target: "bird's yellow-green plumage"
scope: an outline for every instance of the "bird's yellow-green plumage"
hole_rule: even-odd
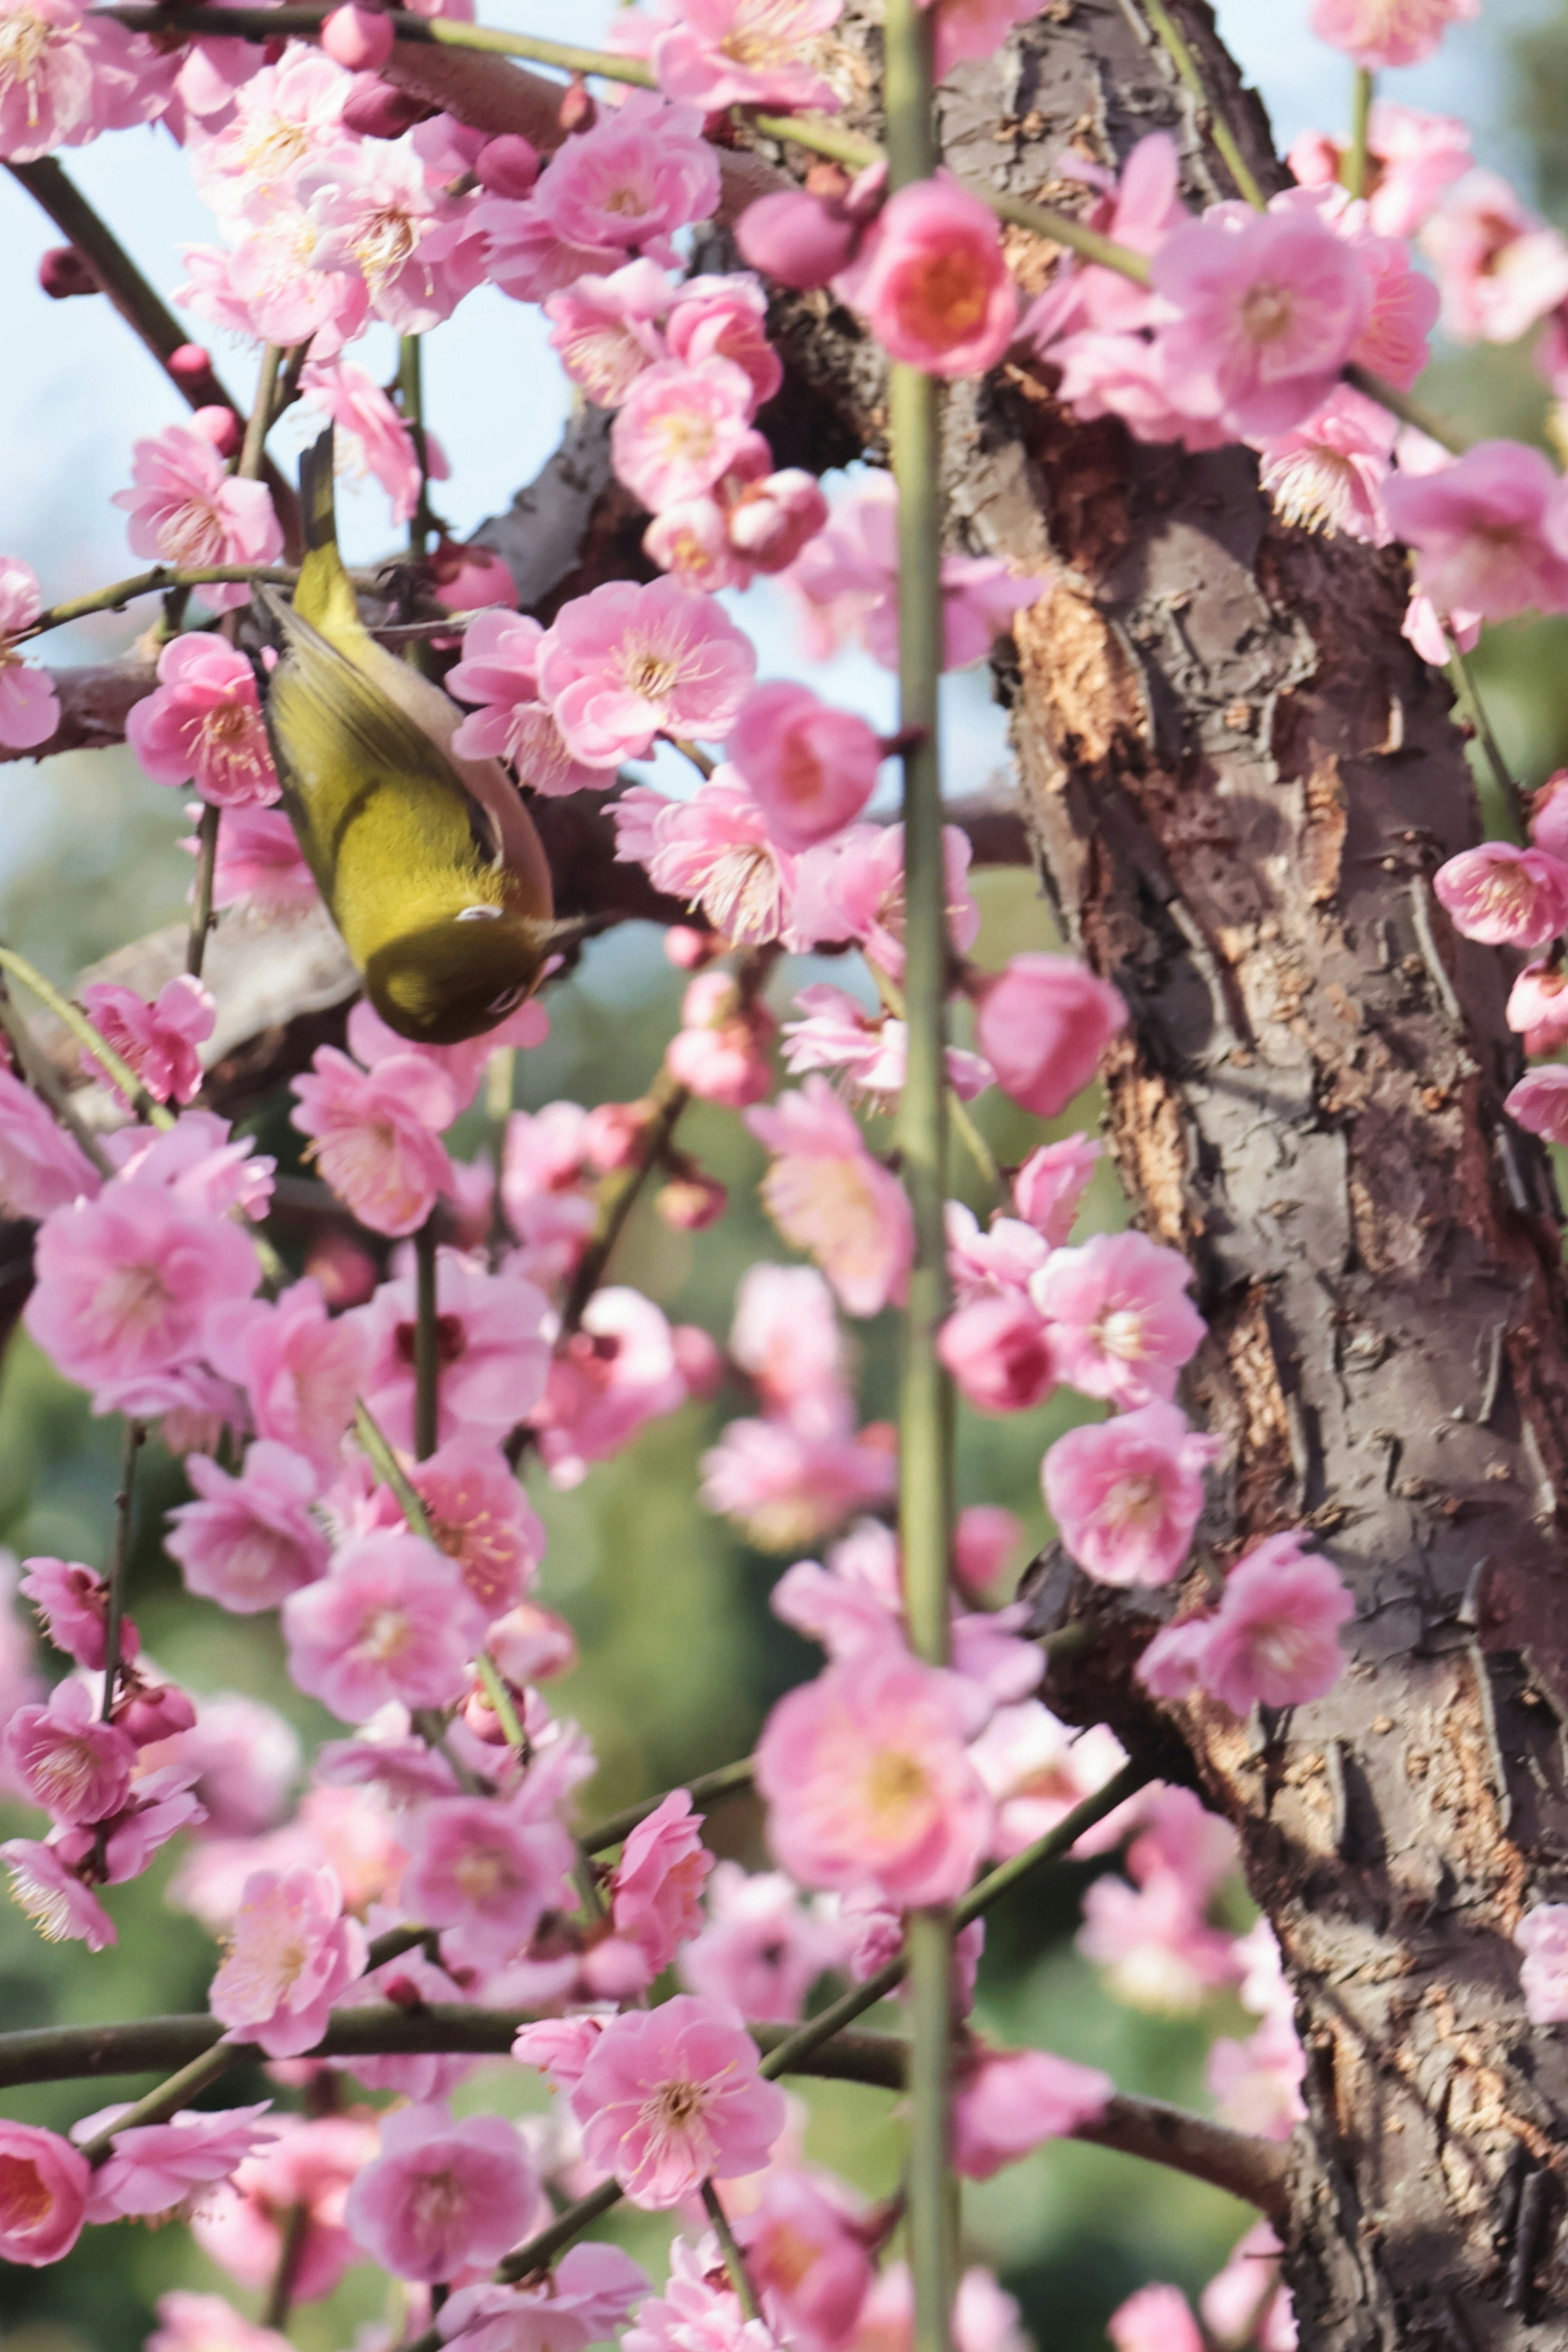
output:
[[[328,908],[382,1017],[402,1035],[428,1044],[452,1044],[491,1029],[529,992],[561,931],[553,922],[549,864],[517,790],[496,761],[463,759],[450,746],[462,714],[438,687],[377,644],[365,629],[336,544],[331,429],[301,460],[301,495],[307,548],[291,606],[266,587],[256,593],[283,633],[284,655],[267,684],[265,711],[285,806]]]

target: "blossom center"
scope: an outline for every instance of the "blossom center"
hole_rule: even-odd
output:
[[[18,2156],[7,2155],[0,2158],[0,2220],[8,2232],[24,2232],[36,2227],[50,2213],[53,2200],[35,2164]]]
[[[99,1287],[94,1303],[102,1322],[122,1336],[151,1331],[172,1304],[159,1265],[143,1264],[123,1266],[109,1274]]]
[[[389,1607],[377,1610],[367,1619],[356,1648],[358,1655],[379,1664],[391,1664],[409,1647],[412,1638],[412,1629],[404,1612]]]
[[[946,338],[956,340],[973,331],[983,322],[988,303],[985,289],[972,265],[972,257],[963,251],[946,251],[934,256],[919,271],[912,289],[915,305],[930,325]]]
[[[436,1319],[437,1357],[440,1365],[444,1368],[462,1360],[466,1349],[466,1335],[462,1318],[455,1313],[439,1314]],[[415,1360],[415,1324],[411,1320],[398,1322],[394,1339],[395,1351],[401,1362],[412,1368]]]
[[[53,28],[45,19],[28,11],[20,11],[0,23],[0,83],[26,83],[29,95],[29,124],[36,124],[38,119],[37,87],[39,68],[53,39]]]
[[[710,2094],[706,2085],[687,2081],[677,2080],[660,2084],[644,2108],[644,2119],[656,2128],[670,2131],[685,2130],[701,2117],[708,2104]]]
[[[465,1898],[476,1906],[485,1904],[511,1890],[516,1885],[516,1874],[507,1857],[495,1848],[469,1848],[455,1864],[454,1875]]]
[[[1103,1507],[1103,1517],[1113,1529],[1126,1530],[1149,1525],[1158,1520],[1162,1513],[1164,1492],[1160,1480],[1150,1473],[1122,1479],[1108,1491]]]
[[[925,1769],[916,1758],[898,1750],[884,1749],[874,1755],[864,1776],[863,1791],[867,1803],[877,1821],[889,1823],[907,1813],[925,1797],[929,1788]]]
[[[1278,341],[1291,331],[1294,303],[1290,289],[1269,280],[1260,280],[1249,289],[1240,304],[1240,319],[1245,334],[1254,344],[1264,345]]]
[[[1103,1353],[1124,1361],[1136,1361],[1146,1353],[1143,1313],[1134,1307],[1107,1309],[1094,1327],[1094,1336]]]

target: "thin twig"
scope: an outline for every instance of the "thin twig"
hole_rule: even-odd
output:
[[[20,981],[72,1034],[95,1060],[139,1116],[161,1129],[172,1129],[176,1119],[165,1106],[153,1102],[137,1076],[77,1006],[60,993],[28,960],[8,947],[0,946],[0,968]]]
[[[298,576],[296,567],[238,564],[183,568],[161,564],[87,594],[47,608],[26,628],[16,630],[9,642],[20,644],[94,614],[120,609],[126,604],[145,595],[164,593],[174,588],[193,588],[206,584],[265,583],[278,585],[292,585]]]
[[[561,1339],[568,1339],[575,1333],[643,1189],[667,1150],[676,1126],[690,1099],[689,1090],[662,1077],[649,1093],[648,1101],[656,1108],[641,1135],[636,1160],[606,1186],[598,1227],[577,1267],[562,1309]]]
[[[414,1235],[416,1300],[414,1336],[414,1447],[417,1460],[425,1460],[436,1451],[439,1423],[439,1335],[437,1293],[437,1213],[434,1208]]]
[[[125,1419],[120,1483],[115,1498],[114,1533],[108,1576],[104,1646],[103,1689],[100,1715],[105,1723],[112,1720],[120,1673],[125,1588],[128,1572],[132,1524],[135,1465],[146,1434],[145,1424],[132,1417]]]
[[[1343,165],[1343,183],[1350,197],[1356,200],[1365,194],[1369,158],[1370,118],[1375,92],[1375,77],[1368,68],[1357,66],[1354,79],[1351,142]]]
[[[121,2131],[166,2121],[226,2072],[250,2056],[252,2044],[218,2040],[81,2146],[81,2154],[94,2166],[109,2153],[116,2136]],[[216,2021],[202,2021],[204,2026],[210,2022],[214,2034],[220,2031]]]
[[[733,2231],[714,2181],[709,2178],[701,2184],[702,2203],[717,2239],[729,2280],[747,2322],[760,2318],[759,2302],[747,2271],[744,2254]]]
[[[1450,636],[1449,671],[1458,690],[1465,703],[1494,780],[1516,827],[1520,840],[1528,839],[1528,824],[1523,794],[1515,779],[1492,727],[1469,659],[1455,637]]]
[[[1225,114],[1209,93],[1187,42],[1161,0],[1142,0],[1156,35],[1175,66],[1178,77],[1203,112],[1211,142],[1223,160],[1241,197],[1255,209],[1265,210],[1265,198]]]
[[[434,1542],[432,1525],[424,1506],[386,1436],[361,1398],[355,1398],[355,1433],[359,1443],[382,1481],[390,1488],[402,1511],[412,1531]]]
[[[282,2330],[288,2317],[311,2221],[309,2203],[300,2200],[290,2205],[284,2223],[277,2259],[260,2317],[260,2326],[276,2331]]]
[[[599,1853],[622,1842],[627,1835],[664,1802],[671,1790],[641,1800],[585,1831],[580,1842],[586,1853]],[[696,1807],[752,1786],[754,1776],[754,1759],[749,1757],[694,1777],[683,1784]]]
[[[204,803],[197,830],[196,874],[193,886],[191,918],[187,936],[185,968],[188,974],[199,980],[204,969],[207,941],[213,927],[216,859],[222,808],[215,803]]]

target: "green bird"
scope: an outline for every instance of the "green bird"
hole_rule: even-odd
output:
[[[439,687],[375,642],[364,627],[337,544],[330,426],[301,459],[300,488],[306,551],[291,604],[263,584],[256,595],[282,635],[284,654],[264,687],[267,730],[285,807],[328,908],[382,1018],[401,1035],[426,1045],[455,1044],[492,1028],[532,992],[547,958],[581,926],[554,922],[550,874],[542,844],[517,789],[497,761],[462,758],[451,746],[463,714]]]

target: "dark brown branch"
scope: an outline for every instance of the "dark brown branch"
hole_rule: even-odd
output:
[[[117,663],[68,667],[52,672],[52,680],[60,706],[60,720],[54,734],[46,741],[26,751],[0,743],[0,762],[41,760],[68,751],[107,748],[124,740],[125,721],[131,707],[153,690],[157,681],[153,663],[136,656]]]

